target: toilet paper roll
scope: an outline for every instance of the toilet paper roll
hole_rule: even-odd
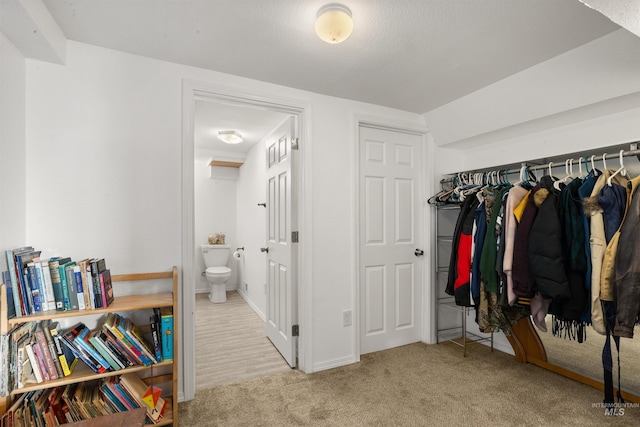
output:
[[[240,251],[235,251],[233,254],[233,258],[237,260],[239,260],[241,258],[241,254]]]

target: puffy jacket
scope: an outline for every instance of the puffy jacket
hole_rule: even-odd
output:
[[[567,298],[571,297],[565,269],[561,243],[562,235],[562,229],[558,214],[558,192],[553,186],[553,178],[546,176],[540,179],[541,189],[534,194],[534,198],[538,211],[530,231],[529,240],[529,259],[530,271],[534,278],[536,288],[545,299]]]

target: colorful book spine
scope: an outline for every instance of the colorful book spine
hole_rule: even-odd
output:
[[[94,359],[107,370],[111,370],[111,366],[107,360],[90,344],[89,339],[90,328],[84,326],[74,340],[77,345],[85,350]]]
[[[83,286],[82,279],[81,269],[79,265],[74,265],[73,270],[74,279],[76,290],[78,310],[84,310],[87,308],[85,304],[85,299]]]
[[[50,380],[54,380],[58,378],[57,371],[51,353],[50,355],[49,347],[48,343],[47,343],[43,329],[40,323],[36,327],[35,334],[40,354],[43,359],[43,364]]]
[[[74,272],[75,262],[74,265],[69,265],[65,267],[65,272],[67,284],[67,289],[69,304],[69,310],[77,310],[79,309],[77,293],[75,281],[75,277]]]
[[[39,259],[34,261],[34,266],[35,274],[34,274],[38,287],[40,295],[40,302],[42,311],[48,311],[49,309],[48,298],[44,276],[42,270],[42,265]]]
[[[55,302],[56,310],[59,311],[64,311],[64,296],[63,296],[61,280],[59,270],[60,260],[57,256],[49,260],[49,266]]]
[[[165,307],[160,310],[161,316],[161,325],[162,347],[162,356],[163,360],[173,360],[174,347],[173,344],[174,342],[173,337],[174,333],[173,324],[173,314],[169,307]]]
[[[41,288],[38,282],[34,262],[29,262],[24,270],[26,277],[26,281],[30,287],[31,297],[30,301],[31,313],[42,312]]]
[[[49,265],[49,261],[41,261],[41,270],[44,283],[45,292],[47,304],[47,310],[56,310],[55,295],[53,289],[50,271]]]
[[[16,317],[20,317],[24,314],[21,308],[21,298],[18,287],[15,267],[15,263],[14,259],[13,250],[7,250],[6,253],[7,267],[9,272],[10,280],[12,288],[13,302]]]
[[[78,360],[73,352],[62,342],[62,338],[60,337],[56,327],[51,327],[50,331],[56,347],[56,352],[62,368],[64,376],[69,376],[73,370]]]
[[[71,264],[68,262],[64,264],[60,263],[58,268],[59,272],[62,291],[63,299],[64,310],[67,311],[71,309],[69,297],[69,291],[66,271],[66,267]]]
[[[162,355],[161,331],[160,320],[160,314],[159,309],[154,309],[154,314],[150,318],[150,322],[151,334],[153,345],[154,353],[157,361],[160,362],[163,360]]]

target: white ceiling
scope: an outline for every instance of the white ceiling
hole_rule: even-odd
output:
[[[603,15],[575,0],[340,0],[352,10],[355,28],[351,37],[341,44],[331,45],[320,41],[314,32],[314,19],[319,8],[331,0],[49,0],[43,1],[68,39],[141,55],[247,77],[319,93],[392,107],[421,114],[620,28]]]
[[[320,41],[314,32],[314,21],[318,9],[331,0],[42,0],[67,39],[154,58],[214,70],[323,94],[381,105],[422,114],[620,28],[603,15],[577,0],[342,0],[352,11],[355,26],[352,36],[342,44],[332,45]],[[207,147],[217,150],[242,152],[282,121],[282,115],[261,110],[245,111],[203,103],[199,103],[196,121],[196,147]],[[247,137],[247,142],[236,147],[220,146],[210,134],[215,129],[237,129]]]

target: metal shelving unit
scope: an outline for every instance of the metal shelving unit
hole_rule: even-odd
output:
[[[436,342],[447,341],[462,347],[464,358],[467,354],[467,344],[477,342],[489,342],[493,352],[493,332],[486,336],[481,336],[468,331],[466,321],[471,308],[456,305],[454,297],[443,293],[448,275],[448,264],[453,244],[453,234],[456,220],[460,210],[459,205],[435,205],[435,227],[436,231],[434,257],[434,275],[433,280],[436,285],[437,302],[436,307],[436,321],[437,327]],[[442,327],[440,320],[440,308],[457,311],[461,315],[460,326]],[[443,221],[442,215],[447,215]]]

